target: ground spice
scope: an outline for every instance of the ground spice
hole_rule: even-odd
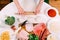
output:
[[[48,12],[48,15],[51,17],[55,17],[56,15],[56,11],[54,9],[50,9]]]

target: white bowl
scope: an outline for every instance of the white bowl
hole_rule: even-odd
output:
[[[50,7],[49,9],[48,7],[45,11],[47,17],[51,19],[54,18],[55,18],[60,15],[59,14],[59,13],[57,9],[53,7]],[[56,16],[55,17],[51,17],[48,15],[48,11],[51,9],[52,9],[56,11]]]
[[[60,40],[59,38],[56,38],[58,37],[54,34],[50,34],[47,38],[47,40]]]
[[[10,40],[15,40],[16,39],[16,35],[14,33],[12,29],[8,28],[0,28],[0,37],[2,33],[6,31],[8,31],[10,35]]]
[[[50,32],[50,33],[55,34],[59,34],[60,32],[60,18],[54,18],[56,19],[52,19],[48,22],[47,27]]]

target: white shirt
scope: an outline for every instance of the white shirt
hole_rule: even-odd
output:
[[[36,6],[36,4],[40,1],[32,0],[18,0],[18,1],[23,9],[26,11],[30,11],[30,12],[35,10]]]

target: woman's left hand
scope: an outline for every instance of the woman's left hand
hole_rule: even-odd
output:
[[[37,6],[34,12],[36,14],[38,14],[40,12],[40,8],[41,7]]]

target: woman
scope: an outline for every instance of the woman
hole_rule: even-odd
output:
[[[17,7],[19,14],[24,14],[24,12],[29,11],[34,11],[35,14],[38,14],[40,11],[40,9],[44,1],[45,0],[13,0]],[[36,1],[37,1],[37,2],[36,3]],[[36,4],[37,4],[37,5],[36,6]]]

